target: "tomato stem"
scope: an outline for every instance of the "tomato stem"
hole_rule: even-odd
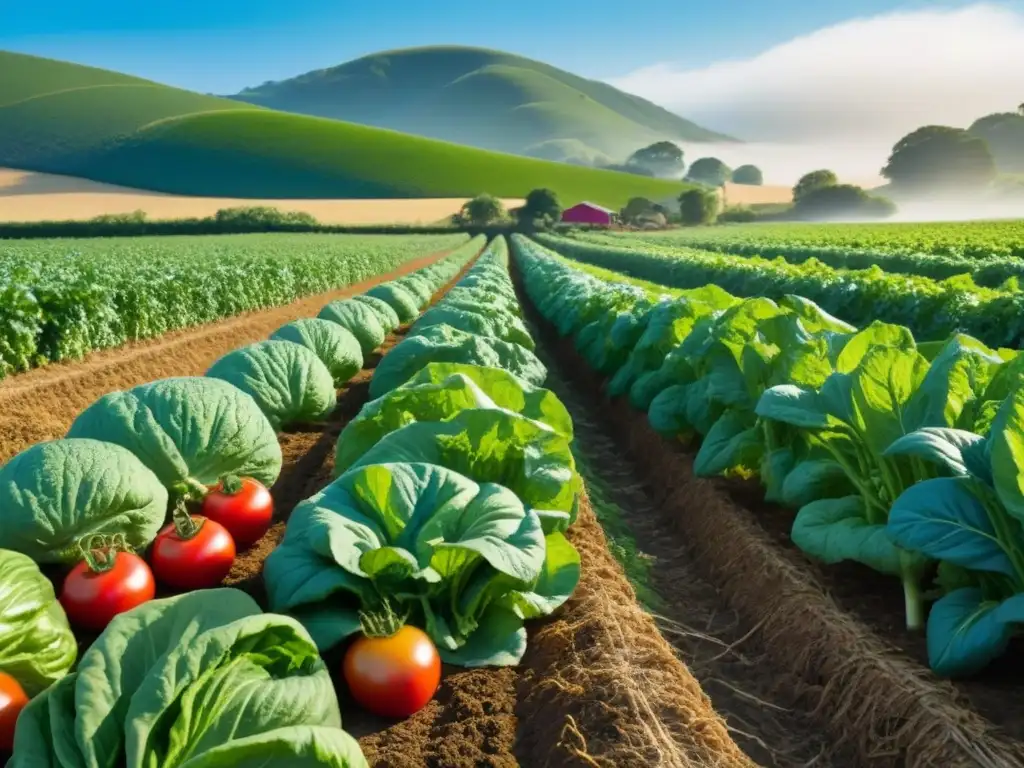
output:
[[[191,477],[187,477],[184,481],[172,485],[170,489],[172,499],[176,500],[193,501],[198,502],[203,500],[209,493],[209,489],[203,484],[197,480]]]
[[[172,513],[172,519],[175,529],[176,535],[183,540],[189,540],[195,537],[201,530],[205,522],[204,518],[197,519],[190,514],[184,501],[179,499]]]
[[[110,570],[114,567],[118,552],[132,552],[132,548],[123,533],[117,533],[112,535],[96,534],[83,539],[80,543],[82,557],[91,572],[96,573],[102,573]]]
[[[376,638],[386,638],[395,635],[405,624],[409,613],[399,615],[392,609],[387,598],[382,598],[379,609],[375,611],[366,611],[359,614],[362,631],[365,636]]]
[[[241,478],[234,474],[230,474],[222,477],[220,485],[221,485],[221,491],[227,495],[235,495],[243,490],[243,484]]]

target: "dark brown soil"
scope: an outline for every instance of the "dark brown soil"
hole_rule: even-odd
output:
[[[892,629],[902,625],[902,598],[896,585],[896,609],[890,603],[891,584],[857,568],[821,569],[811,564],[787,542],[792,513],[771,509],[751,496],[752,486],[697,478],[692,471],[692,459],[678,444],[662,439],[650,429],[644,414],[633,411],[624,400],[609,401],[602,393],[604,381],[590,371],[569,341],[557,338],[550,326],[541,324],[552,350],[581,391],[594,398],[623,451],[643,469],[645,484],[673,532],[671,544],[688,550],[701,575],[718,589],[724,603],[737,612],[777,678],[777,686],[793,703],[817,714],[837,746],[856,750],[858,764],[877,766],[1024,766],[1024,744],[1010,739],[972,707],[964,692],[974,686],[973,703],[983,702],[979,687],[1000,698],[1012,682],[1001,688],[981,679],[958,688],[937,679],[919,663],[920,645],[908,642],[903,650],[893,645],[901,636]],[[1001,699],[1020,726],[1020,705],[1010,696]],[[866,600],[860,591],[871,589],[877,598]],[[859,604],[868,622],[853,613]]]

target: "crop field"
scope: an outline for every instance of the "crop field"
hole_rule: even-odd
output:
[[[984,286],[973,278],[764,260],[681,243],[679,235],[433,236],[263,235],[20,242],[0,246],[0,264],[30,311],[2,321],[9,373],[0,383],[0,628],[0,755],[13,768],[101,766],[501,766],[787,768],[1024,766],[1024,716],[1017,630],[1024,587],[1020,450],[1024,425],[1024,367],[1014,279]]]

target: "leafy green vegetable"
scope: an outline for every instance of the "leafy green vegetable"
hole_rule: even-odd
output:
[[[360,630],[360,612],[379,612],[385,598],[431,636],[446,661],[466,666],[516,665],[525,651],[526,633],[522,621],[550,613],[568,598],[579,580],[580,556],[559,532],[545,537],[539,517],[506,488],[493,483],[478,483],[441,465],[412,462],[361,465],[344,474],[324,490],[297,506],[288,523],[283,541],[266,560],[265,577],[271,607],[298,616],[324,651]]]
[[[287,341],[270,340],[249,345],[233,351],[219,358],[206,373],[207,377],[227,381],[253,398],[275,429],[295,423],[316,421],[327,417],[334,409],[337,403],[333,377],[330,371],[310,348]]]
[[[546,369],[536,356],[526,348],[496,339],[473,335],[445,325],[427,327],[422,333],[405,338],[385,356],[375,370],[370,387],[370,396],[376,398],[406,382],[421,368],[431,362],[465,363],[503,369],[517,375],[532,384],[541,384],[547,376]]]
[[[27,555],[0,548],[0,670],[16,679],[31,698],[60,679],[70,671],[77,657],[77,645],[64,612],[56,598],[52,584]]]
[[[377,349],[383,344],[387,332],[381,322],[377,313],[368,304],[350,299],[332,302],[321,309],[317,317],[336,323],[350,332],[358,340],[363,355],[367,356]]]
[[[365,405],[354,419],[347,424],[338,439],[335,461],[335,475],[342,473],[385,436],[412,422],[436,422],[445,421],[468,409],[481,408],[504,408],[542,422],[545,406],[559,425],[568,427],[571,437],[571,422],[564,407],[552,393],[519,382],[505,371],[469,366],[431,364],[424,371],[435,366],[466,369],[475,374],[475,378],[460,371],[452,372],[437,383],[428,380],[417,384],[418,375],[404,385]],[[487,391],[477,384],[475,379],[483,381]],[[528,398],[525,387],[530,387],[532,398]],[[556,429],[553,425],[544,424],[547,428]]]
[[[0,469],[0,547],[24,553],[39,563],[75,564],[81,559],[80,539],[96,534],[123,534],[130,545],[143,550],[153,539],[166,520],[168,493],[155,474],[128,450],[116,444],[87,439],[67,439],[39,443],[18,454]]]
[[[90,438],[120,445],[135,455],[170,489],[181,484],[204,487],[214,485],[226,474],[252,477],[269,487],[276,481],[282,466],[281,449],[272,426],[253,398],[226,382],[214,378],[183,377],[162,380],[139,386],[127,391],[116,391],[103,396],[77,417],[68,433],[67,438]]]
[[[361,370],[364,362],[362,353],[358,340],[347,330],[336,323],[318,318],[305,318],[286,324],[276,331],[270,338],[274,340],[286,341],[302,345],[314,352],[330,371],[336,387],[344,385],[357,373]]]
[[[574,520],[582,483],[576,470],[569,437],[560,434],[545,425],[509,411],[494,409],[469,409],[444,422],[415,422],[391,433],[360,457],[354,466],[393,462],[425,462],[447,467],[479,483],[498,483],[513,491],[521,500],[540,515],[546,532],[565,529]]]
[[[392,331],[398,327],[401,323],[397,312],[385,301],[382,298],[364,293],[353,297],[352,301],[364,304],[370,308],[380,324],[382,329],[387,333]]]
[[[216,588],[148,602],[115,618],[81,659],[78,669],[30,703],[18,720],[12,766],[86,766],[90,768],[199,768],[244,765],[288,766],[317,764],[341,768],[367,765],[355,742],[340,730],[340,714],[330,676],[311,639],[299,623],[288,617],[262,613],[252,598],[237,590]]]
[[[475,306],[472,310],[449,305],[443,300],[439,304],[429,309],[413,324],[411,334],[418,334],[427,328],[439,325],[445,325],[465,332],[497,339],[517,344],[532,351],[535,345],[531,336],[522,321],[511,313],[479,312]]]
[[[408,323],[415,319],[419,313],[419,307],[417,299],[407,290],[400,285],[392,282],[380,284],[366,291],[365,295],[370,297],[379,298],[391,307],[397,315],[400,324]]]

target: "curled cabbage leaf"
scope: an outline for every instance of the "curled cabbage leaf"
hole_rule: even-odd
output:
[[[431,363],[404,385],[365,405],[356,417],[347,424],[338,439],[335,460],[335,473],[340,474],[387,434],[416,421],[445,421],[471,408],[504,408],[542,423],[563,435],[571,437],[573,433],[571,419],[563,404],[552,392],[532,385],[503,370],[462,364]]]
[[[560,532],[545,538],[540,520],[508,489],[493,483],[478,483],[442,466],[420,463],[388,463],[355,468],[294,509],[281,543],[267,559],[264,574],[272,609],[290,613],[305,625],[321,650],[327,650],[361,629],[360,611],[373,614],[381,610],[381,596],[387,596],[393,609],[408,614],[408,622],[426,630],[447,662],[465,666],[516,665],[525,651],[526,633],[522,621],[551,613],[569,597],[579,580],[579,555]]]
[[[77,657],[77,644],[51,583],[27,555],[0,548],[0,670],[17,680],[29,697],[33,697],[65,676],[71,669]]]
[[[406,289],[396,283],[383,283],[372,288],[365,293],[366,296],[378,298],[388,304],[397,314],[400,323],[407,323],[415,319],[419,311],[416,298]]]
[[[373,310],[382,327],[386,333],[395,330],[401,323],[398,313],[385,301],[382,298],[364,293],[353,297],[353,301],[367,305]]]
[[[447,303],[443,302],[428,310],[413,324],[411,336],[419,333],[430,327],[444,324],[472,334],[490,337],[517,344],[531,351],[535,348],[534,340],[521,320],[513,315],[507,314],[497,316],[493,313],[471,311],[455,306],[449,307]]]
[[[0,469],[0,547],[23,553],[40,563],[75,564],[81,559],[80,540],[96,534],[123,534],[130,545],[142,550],[153,540],[165,521],[169,495],[158,477],[127,449],[116,444],[89,439],[65,439],[36,444],[17,455]]]
[[[284,325],[271,336],[272,340],[286,341],[299,344],[312,350],[327,367],[333,377],[335,385],[339,387],[345,384],[357,373],[361,370],[364,363],[362,352],[358,341],[352,333],[336,323],[318,318],[305,318]]]
[[[414,422],[390,433],[359,458],[352,467],[391,462],[427,462],[450,468],[477,482],[498,483],[512,490],[526,504],[540,515],[545,531],[565,530],[575,519],[582,482],[576,470],[570,439],[543,424],[507,410],[495,409],[469,409],[444,422]]]
[[[333,301],[321,309],[317,317],[336,323],[350,332],[358,340],[363,356],[369,355],[383,344],[386,336],[386,331],[377,313],[368,304],[353,300]]]
[[[120,445],[138,457],[169,489],[182,484],[207,487],[215,484],[227,474],[253,477],[268,487],[276,481],[282,467],[282,453],[274,429],[253,398],[229,383],[214,378],[182,377],[162,380],[105,395],[90,406],[74,421],[68,433],[68,438],[90,438]]]
[[[311,349],[293,342],[272,340],[246,346],[229,353],[217,360],[206,373],[207,377],[227,381],[253,398],[276,430],[297,423],[318,421],[329,416],[338,403],[333,378],[329,370]]]
[[[385,355],[375,370],[370,387],[370,397],[377,398],[404,383],[430,362],[444,362],[465,363],[507,370],[532,384],[541,385],[547,376],[547,370],[538,358],[529,350],[517,344],[464,332],[447,325],[438,325],[427,328],[421,333],[405,338]]]
[[[366,763],[355,741],[342,733],[339,707],[328,670],[304,627],[289,617],[262,613],[253,599],[237,589],[211,589],[148,602],[115,618],[83,656],[76,670],[31,702],[17,721],[12,768],[39,766],[115,766],[175,768],[219,768],[226,766],[365,768]]]
[[[422,307],[429,303],[435,291],[435,286],[427,277],[418,273],[413,273],[397,279],[393,282],[402,287],[415,297],[418,307]]]

